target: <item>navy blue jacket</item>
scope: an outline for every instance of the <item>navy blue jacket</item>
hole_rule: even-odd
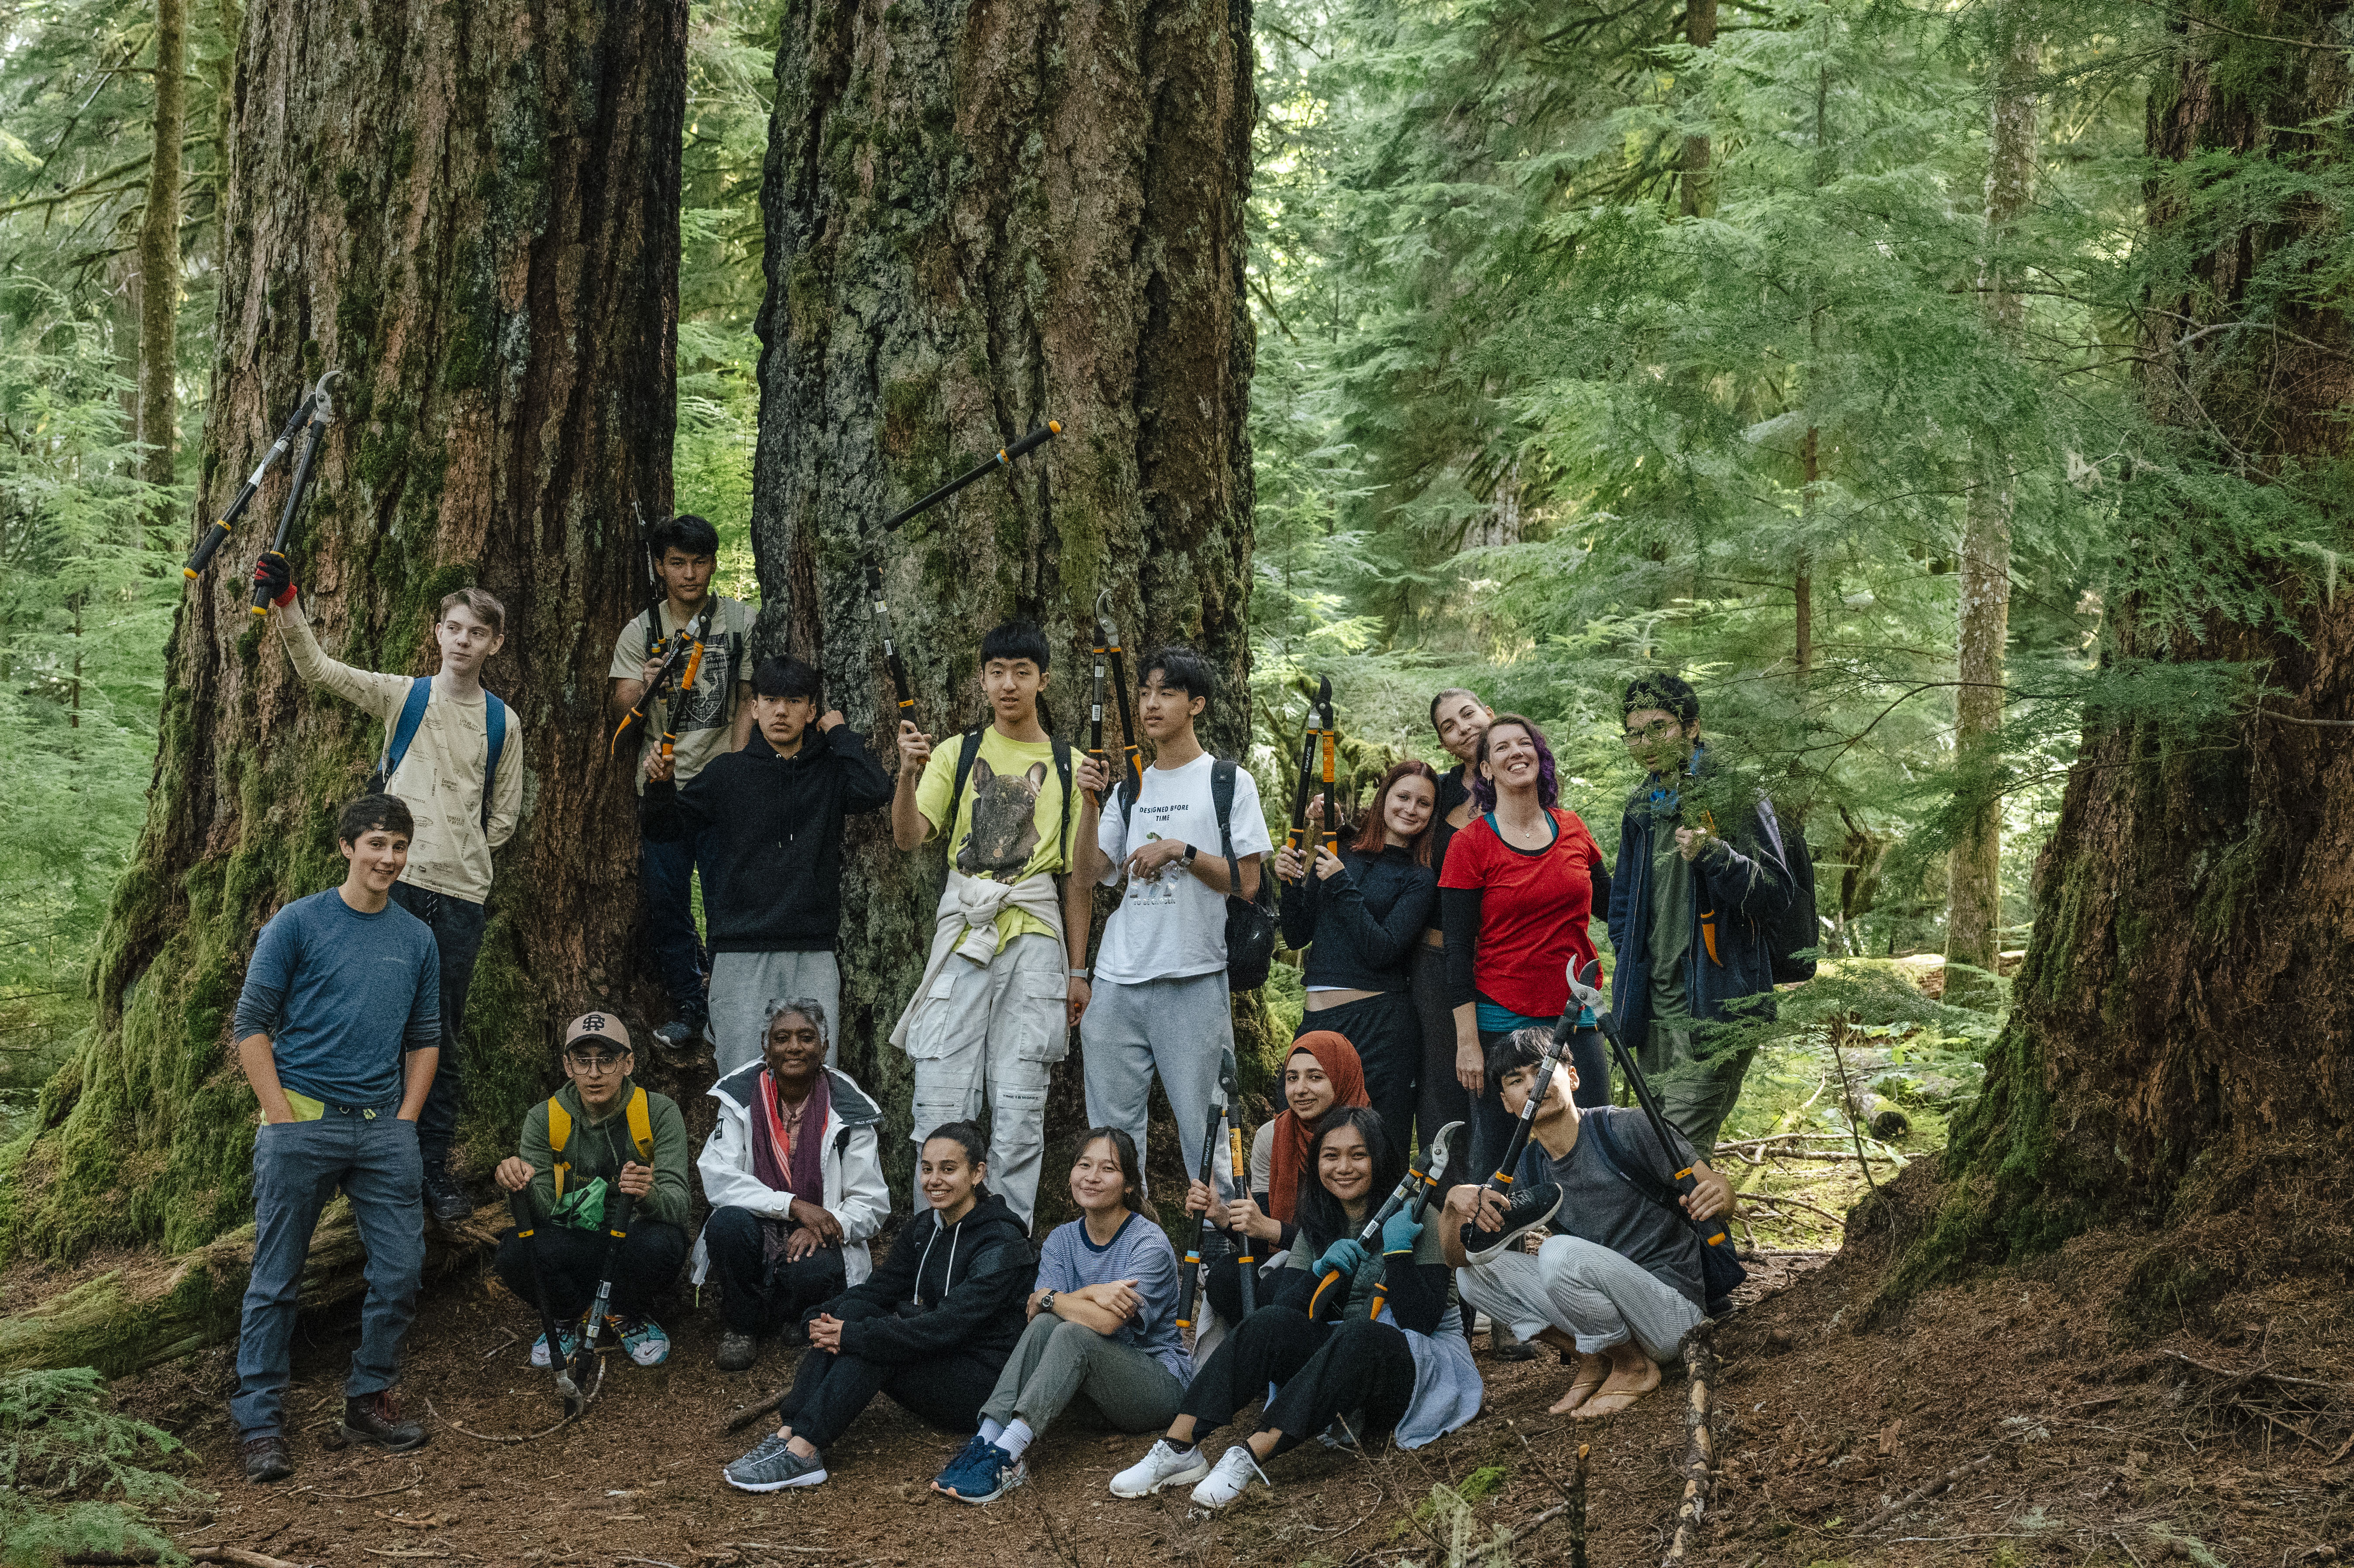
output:
[[[1678,862],[1678,870],[1697,879],[1692,903],[1693,925],[1685,956],[1684,989],[1693,1017],[1709,1022],[1728,1017],[1728,1002],[1761,994],[1769,999],[1740,1015],[1767,1020],[1775,1017],[1767,925],[1786,911],[1792,893],[1778,824],[1770,801],[1760,792],[1749,810],[1718,817],[1713,828],[1720,840],[1691,863]],[[1608,927],[1616,958],[1611,1011],[1631,1049],[1646,1041],[1650,1022],[1649,939],[1653,909],[1651,877],[1654,857],[1652,795],[1663,783],[1654,776],[1631,792],[1625,810],[1608,907]],[[1699,748],[1684,781],[1687,789],[1715,776],[1704,748]],[[1716,955],[1712,959],[1702,938],[1702,916],[1712,910],[1716,917]]]

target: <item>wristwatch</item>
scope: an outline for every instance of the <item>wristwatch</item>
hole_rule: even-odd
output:
[[[1041,1315],[1051,1313],[1058,1295],[1056,1291],[1050,1289],[1041,1298],[1038,1309]]]
[[[1068,978],[1084,980],[1091,980],[1091,966],[1072,967],[1068,971]]]
[[[1177,863],[1181,868],[1191,868],[1198,853],[1198,847],[1189,842]]]

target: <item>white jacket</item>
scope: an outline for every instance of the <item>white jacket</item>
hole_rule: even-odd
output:
[[[822,1136],[822,1204],[843,1227],[846,1285],[857,1286],[873,1271],[867,1241],[879,1231],[890,1213],[890,1197],[879,1160],[880,1108],[845,1073],[828,1067],[831,1106]],[[716,1123],[698,1159],[697,1168],[710,1208],[737,1207],[766,1218],[786,1219],[793,1195],[765,1186],[755,1174],[752,1140],[752,1101],[764,1064],[757,1060],[719,1080],[708,1093],[720,1103]],[[699,1234],[692,1258],[691,1283],[701,1285],[708,1269],[707,1247]]]

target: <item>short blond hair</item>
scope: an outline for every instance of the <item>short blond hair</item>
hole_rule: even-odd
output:
[[[504,607],[502,601],[486,590],[480,588],[471,587],[456,590],[445,596],[440,603],[439,620],[446,620],[451,609],[461,605],[469,609],[498,635],[504,636]]]

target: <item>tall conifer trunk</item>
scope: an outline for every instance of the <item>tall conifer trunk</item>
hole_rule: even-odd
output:
[[[428,622],[450,588],[479,583],[507,604],[506,642],[485,678],[514,707],[508,755],[526,770],[523,825],[503,853],[468,1025],[469,1135],[480,1154],[508,1146],[524,1104],[546,1086],[558,1017],[593,1003],[630,1000],[600,966],[626,953],[634,907],[631,770],[606,761],[603,704],[611,640],[641,593],[631,503],[655,516],[669,505],[685,6],[677,0],[487,0],[451,8],[358,0],[342,6],[254,5],[245,14],[229,128],[225,270],[196,524],[218,514],[311,382],[338,366],[337,414],[290,553],[329,654],[363,667],[422,674],[436,663]],[[101,1014],[96,1035],[43,1095],[41,1142],[25,1167],[12,1240],[20,1247],[65,1257],[101,1244],[186,1250],[235,1227],[248,1215],[254,1101],[227,1047],[229,1020],[257,928],[281,904],[342,881],[333,816],[361,787],[382,740],[380,726],[296,680],[280,641],[248,614],[248,574],[286,493],[292,461],[281,463],[208,577],[190,588],[171,639],[154,784],[137,861],[120,886],[94,973]],[[212,1301],[234,1320],[235,1280],[214,1280]]]
[[[168,484],[174,476],[175,438],[175,323],[179,287],[179,228],[186,99],[186,0],[156,0],[154,94],[152,154],[138,244],[140,284],[140,346],[137,375],[138,435],[146,447],[141,476],[153,484]]]
[[[785,18],[764,198],[767,277],[754,531],[763,591],[762,649],[789,649],[822,668],[829,695],[896,769],[894,716],[862,575],[869,558],[881,564],[921,724],[941,744],[982,717],[976,645],[987,627],[1017,614],[1040,620],[1053,646],[1050,729],[1083,744],[1093,604],[1108,589],[1130,656],[1182,639],[1211,659],[1223,684],[1202,726],[1205,745],[1234,757],[1248,744],[1246,624],[1252,490],[1245,411],[1255,344],[1244,298],[1245,212],[1254,104],[1248,0],[1101,0],[1061,9],[975,0],[831,5],[800,0]],[[879,816],[858,829],[845,877],[843,1054],[893,1117],[886,1146],[902,1160],[910,1075],[886,1037],[924,964],[943,866],[939,850],[900,855]],[[886,515],[1049,417],[1065,423],[1060,440],[888,538],[878,526]],[[1075,1105],[1076,1059],[1060,1075],[1058,1106]]]

